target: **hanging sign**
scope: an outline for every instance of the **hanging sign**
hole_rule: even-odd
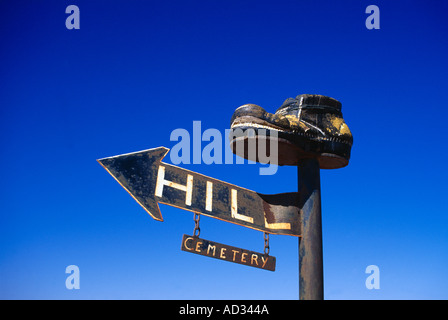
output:
[[[243,249],[214,242],[194,236],[184,235],[182,241],[181,250],[192,253],[236,263],[271,271],[275,271],[276,261],[276,257]]]

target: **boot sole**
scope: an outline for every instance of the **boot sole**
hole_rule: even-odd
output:
[[[285,165],[297,165],[303,159],[315,158],[319,161],[320,169],[337,169],[347,166],[349,162],[350,152],[351,146],[336,139],[323,140],[310,135],[308,136],[286,131],[279,127],[275,127],[264,121],[260,123],[260,120],[255,118],[258,121],[252,121],[248,123],[239,122],[231,127],[233,129],[241,129],[233,132],[230,141],[230,147],[235,154],[246,159],[262,163],[268,162],[282,166]],[[262,146],[266,146],[266,154],[263,154],[261,159],[252,146],[259,146],[259,143],[263,143]],[[278,149],[278,156],[270,154],[270,145],[271,141],[277,143]],[[254,130],[255,135],[248,135],[248,129]],[[271,131],[276,131],[277,137],[271,135]],[[262,134],[258,134],[258,130],[262,130]]]

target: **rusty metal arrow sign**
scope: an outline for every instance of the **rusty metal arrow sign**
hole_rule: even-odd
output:
[[[301,236],[301,229],[299,214],[299,193],[295,192],[270,195],[265,195],[249,190],[172,165],[161,162],[170,149],[162,147],[105,158],[97,160],[120,184],[155,220],[163,221],[158,202],[250,228],[274,234]]]

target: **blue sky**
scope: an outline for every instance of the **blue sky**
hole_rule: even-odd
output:
[[[447,299],[448,227],[446,192],[446,142],[448,51],[447,3],[440,1],[144,1],[1,1],[0,6],[0,31],[2,42],[0,53],[0,163],[2,170],[0,201],[0,299],[298,299],[298,238],[287,236],[271,236],[271,254],[277,257],[277,271],[270,272],[181,252],[181,235],[193,233],[193,213],[161,204],[164,222],[154,221],[98,163],[95,159],[162,146],[173,148],[170,133],[179,127],[192,131],[193,121],[201,121],[202,128],[228,129],[233,111],[244,103],[256,103],[272,113],[286,98],[305,93],[328,95],[341,101],[343,114],[355,138],[348,168],[321,171],[325,299]],[[296,168],[282,166],[274,176],[259,176],[257,164],[237,165],[181,165],[188,169],[265,194],[297,191]],[[263,233],[205,217],[201,218],[201,238],[259,252],[263,251]],[[80,30],[67,30],[65,8],[73,3],[80,8]],[[380,8],[380,30],[367,30],[365,8],[372,3]],[[367,265],[377,265],[380,270],[380,290],[368,290],[365,286]],[[66,290],[66,266],[77,265],[81,273],[79,290]]]

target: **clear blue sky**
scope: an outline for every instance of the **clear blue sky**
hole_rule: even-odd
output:
[[[349,167],[321,172],[325,299],[447,299],[448,234],[447,177],[447,145],[448,3],[444,1],[169,1],[6,1],[0,2],[0,165],[2,172],[0,199],[0,299],[298,299],[298,238],[286,236],[271,236],[271,254],[277,257],[277,271],[270,272],[186,253],[180,250],[182,235],[193,233],[193,213],[161,204],[164,222],[154,221],[98,163],[95,159],[162,146],[173,148],[170,133],[178,127],[191,131],[193,121],[202,121],[202,128],[227,129],[234,109],[245,103],[257,103],[272,113],[286,98],[305,93],[328,95],[342,101],[344,117],[355,138]],[[296,168],[282,166],[274,176],[259,176],[257,164],[211,165],[181,165],[188,169],[265,194],[297,191]],[[201,237],[262,253],[263,233],[205,217],[201,218]],[[80,9],[80,30],[67,30],[65,7],[75,3]],[[380,30],[367,30],[365,7],[375,3],[380,9]],[[365,286],[367,265],[377,265],[380,270],[380,290],[368,290]],[[77,265],[81,273],[79,290],[66,290],[66,266]]]

